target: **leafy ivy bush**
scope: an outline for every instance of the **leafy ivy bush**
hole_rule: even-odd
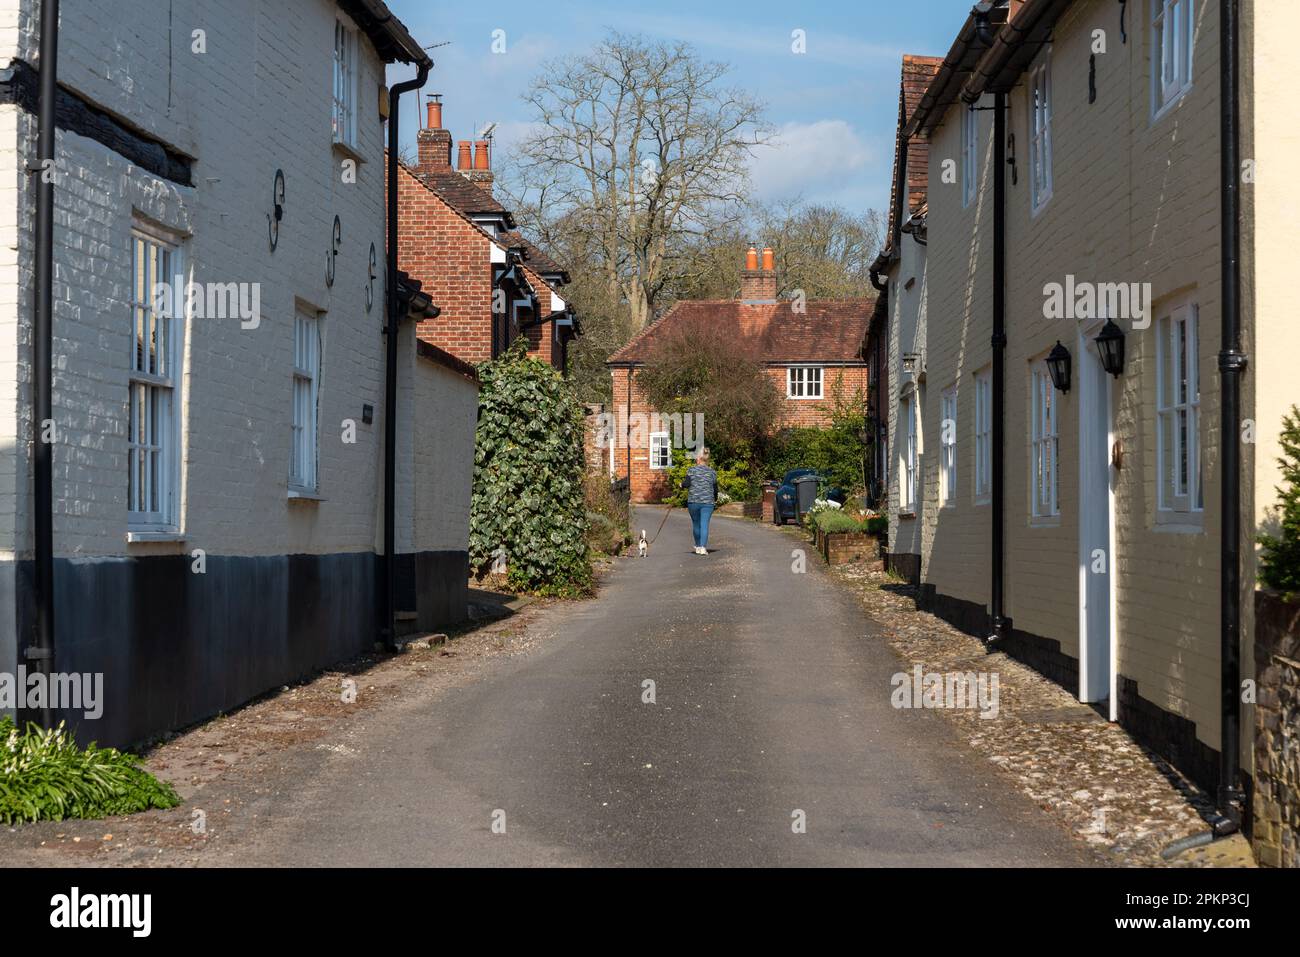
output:
[[[1280,497],[1278,508],[1279,536],[1262,535],[1259,540],[1262,548],[1260,577],[1266,586],[1290,596],[1300,595],[1300,408],[1292,406],[1291,414],[1284,416],[1281,438],[1282,456],[1277,460],[1282,472],[1282,485],[1277,490]]]
[[[21,733],[10,717],[0,718],[0,822],[9,825],[40,820],[62,820],[70,818],[99,818],[156,808],[165,809],[180,805],[180,799],[170,785],[158,780],[139,766],[137,756],[91,745],[81,750],[61,723],[56,729],[41,729],[32,723]]]
[[[526,338],[520,337],[499,359],[478,366],[481,383],[470,526],[469,552],[471,569],[478,577],[489,572],[499,557],[506,563],[506,586],[521,592],[563,597],[589,593],[592,583],[584,491],[583,408],[556,369],[526,355]]]

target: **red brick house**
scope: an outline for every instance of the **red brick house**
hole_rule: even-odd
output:
[[[772,250],[766,248],[760,256],[752,246],[748,253],[739,300],[678,301],[661,319],[650,325],[609,358],[614,415],[609,455],[611,471],[615,478],[631,477],[630,487],[633,501],[644,502],[658,500],[666,489],[664,477],[674,446],[691,445],[698,437],[687,422],[680,431],[653,419],[654,411],[637,385],[637,372],[667,335],[698,328],[702,334],[723,334],[745,344],[753,356],[764,364],[784,399],[780,428],[815,427],[827,424],[836,397],[865,403],[869,368],[861,353],[875,297],[843,301],[808,301],[778,300]],[[702,424],[707,445],[707,422]]]
[[[428,125],[417,133],[418,161],[414,167],[404,166],[399,183],[399,255],[404,266],[440,308],[438,317],[420,323],[416,332],[420,338],[472,364],[494,358],[522,334],[529,338],[529,352],[563,370],[569,342],[580,332],[575,316],[559,290],[570,281],[568,273],[518,232],[511,212],[492,195],[493,176],[487,140],[459,142],[457,168],[451,164],[452,136],[442,125],[442,103],[432,99],[428,105]]]

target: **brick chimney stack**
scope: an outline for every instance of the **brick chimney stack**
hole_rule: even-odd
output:
[[[762,249],[761,260],[757,248],[752,244],[746,255],[745,267],[742,271],[741,290],[741,301],[748,303],[768,303],[775,302],[777,298],[777,281],[774,263],[774,252],[769,246]]]
[[[442,105],[439,95],[433,94],[427,104],[427,126],[417,131],[418,168],[424,172],[450,172],[452,138],[450,132],[443,128],[442,115]]]

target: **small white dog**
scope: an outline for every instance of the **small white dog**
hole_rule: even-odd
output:
[[[646,532],[643,528],[640,533],[639,540],[637,545],[639,557],[643,558],[647,557],[649,544],[646,536]]]

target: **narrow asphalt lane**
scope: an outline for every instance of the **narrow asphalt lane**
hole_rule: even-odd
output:
[[[676,511],[646,559],[624,558],[596,600],[564,608],[548,619],[555,632],[533,653],[501,663],[486,678],[433,697],[404,700],[367,725],[346,755],[331,756],[311,782],[285,792],[263,811],[257,837],[240,864],[521,865],[1080,865],[1094,860],[986,762],[970,754],[940,715],[892,708],[890,678],[903,668],[851,596],[830,579],[810,549],[805,573],[795,572],[797,541],[771,528],[736,519],[715,518],[709,557],[694,556],[686,515]],[[661,511],[641,508],[636,522],[654,532]]]

